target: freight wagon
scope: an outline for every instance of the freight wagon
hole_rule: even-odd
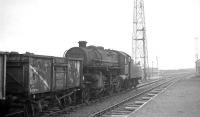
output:
[[[18,114],[22,113],[25,116],[36,116],[38,112],[41,112],[47,108],[51,105],[57,104],[61,108],[67,105],[74,103],[78,100],[76,96],[79,91],[82,80],[82,60],[80,59],[67,58],[63,58],[48,56],[35,55],[30,53],[24,54],[12,53],[8,53],[10,54],[0,56],[1,68],[1,99],[6,99],[4,103],[9,107],[9,111],[10,115],[13,114]],[[6,77],[4,76],[6,71]],[[16,112],[12,112],[13,109]],[[6,60],[7,57],[7,62]]]

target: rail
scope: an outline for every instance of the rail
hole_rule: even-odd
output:
[[[105,109],[95,113],[89,116],[90,117],[100,117],[106,113],[111,111],[115,109],[116,108],[117,108],[125,103],[127,103],[129,101],[139,97],[140,96],[145,94],[159,87],[168,83],[173,84],[178,81],[180,80],[180,75],[179,77],[173,78],[166,81],[158,85],[156,85],[156,86],[141,92],[137,94],[122,101],[107,108],[105,108]],[[135,110],[136,112],[139,108]]]

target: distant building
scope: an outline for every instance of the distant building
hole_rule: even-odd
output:
[[[200,75],[200,59],[196,61],[196,74],[199,75]]]

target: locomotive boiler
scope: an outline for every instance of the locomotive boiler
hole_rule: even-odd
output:
[[[132,87],[136,87],[138,83],[138,81],[142,76],[140,67],[134,63],[130,56],[124,52],[114,50],[106,49],[100,46],[86,46],[87,42],[85,41],[79,41],[79,47],[74,47],[70,49],[65,53],[65,57],[68,57],[79,58],[83,59],[83,85],[86,97],[84,98],[88,99],[92,98],[97,97],[102,94],[109,93],[117,92],[123,89],[131,88]]]

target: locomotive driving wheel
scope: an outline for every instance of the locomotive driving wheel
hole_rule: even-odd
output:
[[[112,95],[114,91],[114,85],[112,85],[107,89],[108,95]]]
[[[133,81],[133,86],[136,90],[137,88],[138,83],[139,84],[138,78],[135,78]]]
[[[121,90],[121,80],[118,78],[117,78],[115,83],[114,90],[116,93],[120,92]]]

